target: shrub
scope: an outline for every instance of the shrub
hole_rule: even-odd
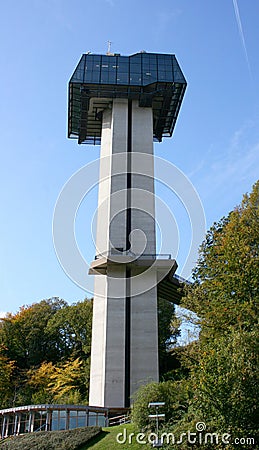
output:
[[[184,380],[180,381],[167,381],[159,383],[153,382],[144,386],[141,386],[134,397],[134,402],[132,412],[132,421],[140,428],[152,428],[156,424],[148,418],[148,414],[155,414],[154,410],[148,407],[149,402],[165,402],[165,406],[159,409],[159,413],[165,413],[165,422],[172,421],[174,422],[180,420],[185,413],[188,407],[189,389],[188,382]]]
[[[96,436],[101,432],[101,428],[97,427],[85,427],[71,430],[54,431],[31,433],[19,436],[11,437],[2,443],[1,450],[69,450],[76,450],[86,443],[92,438]]]

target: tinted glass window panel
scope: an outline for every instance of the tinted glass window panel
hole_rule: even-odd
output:
[[[91,55],[86,55],[86,62],[88,63],[89,62],[93,63],[96,58],[95,56]]]
[[[69,429],[77,428],[77,418],[75,417],[70,417],[69,422]]]
[[[89,415],[89,426],[93,426],[97,425],[97,414],[95,413],[90,412]]]
[[[101,83],[108,83],[109,79],[109,75],[108,71],[106,71],[102,70],[101,75]]]
[[[140,73],[141,69],[141,64],[137,63],[131,63],[130,66],[130,71],[136,73]]]
[[[173,79],[171,70],[169,73],[169,71],[165,71],[165,79],[168,81],[172,81]]]
[[[106,425],[105,416],[98,414],[98,426],[105,427]]]
[[[52,430],[56,431],[57,429],[58,431],[58,411],[53,411],[52,414],[51,429]]]
[[[94,64],[100,64],[101,62],[101,56],[99,55],[93,55],[93,60]]]
[[[148,75],[146,73],[143,77],[143,83],[146,84],[150,84],[156,81],[156,77],[151,75],[152,74]]]
[[[123,56],[117,58],[117,65],[119,66],[123,66],[123,65],[128,67],[129,65],[129,58],[127,57],[121,57]]]
[[[129,74],[127,73],[119,73],[118,71],[117,76],[117,83],[120,84],[128,84],[129,78]]]
[[[160,81],[164,81],[166,77],[165,76],[165,71],[160,70],[159,73],[158,81],[159,80]]]
[[[86,415],[85,415],[81,417],[78,417],[78,427],[85,427],[86,425]]]
[[[94,62],[91,60],[92,61],[86,60],[85,67],[87,69],[92,70],[93,66],[94,66]]]
[[[59,430],[65,430],[66,428],[66,419],[65,417],[61,417],[59,423]]]
[[[127,65],[119,65],[117,69],[117,73],[119,74],[123,73],[127,73],[128,75],[129,71],[129,66]]]
[[[183,80],[182,74],[181,73],[179,69],[177,68],[179,67],[174,67],[174,81],[178,82],[176,81],[182,82]]]
[[[116,64],[116,57],[110,56],[102,56],[102,64],[106,64],[111,65]]]
[[[141,54],[138,54],[134,55],[130,57],[131,61],[135,61],[133,62],[137,61],[140,61],[141,59]]]
[[[94,82],[99,83],[100,77],[100,67],[101,66],[97,67],[98,66],[94,67],[93,72],[92,70],[91,82]]]
[[[100,78],[101,59],[102,58],[98,55],[97,55],[93,57],[93,61],[92,72],[90,82],[94,82],[98,83]]]
[[[112,84],[115,84],[116,82],[116,70],[115,70],[109,73],[109,75],[108,82]]]
[[[141,83],[141,78],[138,74],[134,75],[136,74],[132,74],[130,78],[130,84],[133,85],[140,85]]]
[[[143,61],[142,64],[142,68],[145,69],[150,67],[149,61]]]
[[[69,414],[69,429],[72,429],[77,427],[77,411],[70,411]]]
[[[83,82],[84,77],[84,73],[83,69],[79,69],[78,71],[77,69],[75,76],[73,77],[73,81],[78,81]]]

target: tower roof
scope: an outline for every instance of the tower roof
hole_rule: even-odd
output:
[[[140,52],[130,56],[122,56],[118,54],[101,55],[95,54],[83,54],[69,82],[68,129],[68,137],[78,139],[78,143],[93,144],[101,144],[101,118],[102,112],[114,98],[124,98],[132,100],[138,100],[141,107],[153,107],[153,131],[154,141],[161,142],[163,137],[171,137],[177,118],[187,83],[176,59],[175,55]]]

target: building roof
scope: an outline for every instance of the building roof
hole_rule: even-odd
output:
[[[93,144],[101,144],[101,122],[102,112],[114,98],[122,98],[139,101],[139,107],[153,107],[153,131],[154,141],[161,142],[163,137],[171,137],[177,118],[187,84],[183,74],[175,56],[171,54],[161,54],[140,52],[130,56],[122,56],[118,54],[101,55],[97,54],[83,54],[69,82],[68,129],[68,137],[78,139],[78,143]]]

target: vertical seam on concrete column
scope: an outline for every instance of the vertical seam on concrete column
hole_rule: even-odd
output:
[[[130,364],[131,356],[130,352],[131,344],[131,305],[130,288],[131,270],[126,268],[126,292],[125,315],[125,398],[124,402],[126,407],[130,407],[130,375],[131,369]]]
[[[131,303],[130,290],[131,270],[128,268],[126,268],[126,291],[125,314],[125,397],[124,401],[125,407],[130,407],[130,375],[131,369],[130,364],[131,356],[130,352],[131,344]],[[130,99],[128,102],[128,117],[127,150],[127,205],[126,228],[126,250],[130,250],[130,244],[129,237],[131,230],[131,189],[132,183],[131,176],[131,163],[132,141],[132,102]]]
[[[130,244],[129,237],[131,230],[131,190],[132,184],[131,175],[132,177],[131,171],[131,167],[132,139],[132,102],[130,99],[128,102],[128,117],[127,150],[127,206],[126,229],[126,250],[130,250]]]

